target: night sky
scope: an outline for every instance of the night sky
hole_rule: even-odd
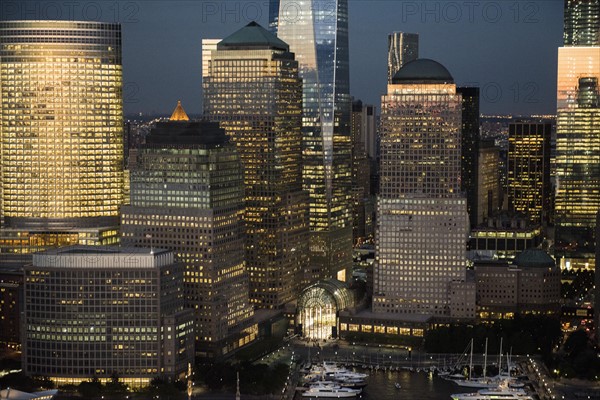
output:
[[[420,57],[435,59],[447,67],[459,85],[475,84],[482,88],[482,112],[490,114],[519,114],[556,113],[556,86],[557,48],[561,45],[563,22],[563,0],[527,1],[523,0],[483,1],[457,1],[349,0],[351,95],[379,108],[381,95],[386,91],[387,57],[387,34],[393,31],[420,33]],[[189,114],[200,114],[202,107],[201,72],[201,39],[206,38],[223,38],[255,19],[266,28],[268,17],[268,0],[164,1],[85,1],[70,0],[43,1],[3,0],[0,5],[1,19],[69,19],[117,22],[123,23],[123,53],[125,113],[170,113],[179,98]]]

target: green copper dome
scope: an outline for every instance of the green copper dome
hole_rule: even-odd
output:
[[[442,64],[430,59],[417,59],[406,64],[393,76],[392,81],[393,84],[404,83],[454,83],[454,79],[450,73]]]
[[[227,37],[217,44],[217,49],[262,49],[274,49],[286,51],[289,51],[289,46],[283,41],[254,21]]]
[[[515,259],[515,264],[519,267],[542,268],[552,268],[556,266],[555,260],[550,257],[545,251],[538,249],[529,249],[520,253]]]

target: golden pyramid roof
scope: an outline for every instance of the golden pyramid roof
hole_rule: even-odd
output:
[[[170,121],[189,121],[189,117],[188,116],[184,110],[181,104],[181,101],[178,101],[177,105],[172,114],[170,118]]]

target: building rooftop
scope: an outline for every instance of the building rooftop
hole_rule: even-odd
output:
[[[33,254],[33,264],[25,268],[36,268],[40,267],[57,268],[76,268],[80,269],[95,268],[105,268],[109,269],[116,268],[155,268],[173,264],[174,258],[172,251],[160,248],[149,248],[106,246],[93,246],[76,245],[50,249]]]
[[[262,49],[274,49],[278,50],[289,51],[289,45],[254,21],[247,25],[224,39],[217,44],[217,49],[239,49],[243,48]]]
[[[539,268],[552,268],[556,266],[556,262],[549,254],[542,250],[538,249],[527,249],[517,255],[514,261],[516,265],[520,267]]]
[[[433,60],[422,58],[407,63],[393,76],[392,81],[393,84],[404,83],[454,83],[454,79],[448,70],[441,64]]]
[[[229,141],[224,129],[220,128],[218,123],[205,121],[197,121],[175,120],[177,121],[158,122],[146,138],[146,146],[152,147],[156,147],[156,145],[168,147],[174,146],[189,145],[219,146],[228,143]]]
[[[187,114],[183,108],[181,104],[181,101],[177,101],[177,105],[172,114],[170,118],[170,121],[189,121],[189,118]]]

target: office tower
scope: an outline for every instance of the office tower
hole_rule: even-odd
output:
[[[185,309],[182,285],[184,271],[181,264],[176,263],[172,252],[162,249],[149,249],[95,246],[68,246],[58,249],[51,249],[33,255],[33,263],[24,267],[25,279],[24,339],[22,360],[24,372],[29,375],[47,377],[59,385],[80,383],[95,377],[106,383],[116,374],[121,382],[134,387],[146,386],[156,376],[171,380],[185,377],[188,365],[194,361],[193,312]]]
[[[547,223],[550,210],[551,187],[550,182],[550,148],[552,125],[548,123],[531,121],[517,121],[509,125],[508,176],[508,194],[509,210],[528,214],[533,223],[541,225]]]
[[[461,191],[466,195],[467,201],[467,211],[469,215],[470,224],[471,228],[477,225],[477,219],[480,212],[478,209],[478,200],[477,195],[479,186],[477,168],[479,164],[480,128],[480,89],[477,87],[458,87],[456,92],[462,95],[462,119],[461,142]]]
[[[191,122],[185,118],[183,108],[178,104],[170,122],[158,122],[132,161],[131,174],[131,205],[122,208],[122,244],[128,246],[162,247],[173,251],[177,261],[183,264],[185,274],[183,284],[186,306],[194,310],[197,352],[207,357],[220,357],[254,340],[257,332],[249,299],[248,276],[244,263],[243,202],[244,188],[241,162],[237,151],[216,123]]]
[[[50,247],[71,244],[110,244],[118,241],[119,208],[123,202],[123,134],[121,36],[120,24],[65,21],[0,21],[0,88],[2,95],[0,145],[0,158],[2,166],[2,210],[5,220],[5,227],[0,234],[0,250],[3,262],[30,260],[30,253]]]
[[[482,140],[479,145],[478,168],[473,172],[477,175],[476,202],[475,226],[482,224],[499,209],[501,204],[502,194],[500,187],[499,166],[500,159],[499,156],[499,149],[495,145],[494,140]]]
[[[352,107],[351,124],[352,140],[352,170],[353,228],[353,242],[358,243],[363,241],[373,234],[373,204],[370,191],[371,163],[365,149],[365,145],[368,134],[373,125],[374,119],[372,114],[373,106],[363,105],[362,101],[358,100],[353,102]]]
[[[295,0],[275,0],[270,3],[271,7],[279,7],[277,30],[279,38],[288,43],[299,64],[299,71],[303,84],[303,186],[310,194],[310,253],[312,280],[330,278],[345,280],[352,261],[351,172],[351,138],[350,125],[351,99],[349,93],[348,4],[348,0],[314,0],[299,2]]]
[[[466,242],[468,231],[468,218],[465,199],[460,193],[461,149],[461,125],[462,103],[461,95],[457,93],[453,78],[445,67],[433,60],[419,59],[406,64],[396,73],[386,95],[382,96],[381,133],[381,182],[377,205],[376,254],[374,282],[373,311],[391,313],[405,312],[427,314],[450,315],[450,283],[466,281]]]
[[[597,78],[581,78],[580,82],[577,108],[559,110],[557,118],[557,148],[556,152],[557,186],[555,207],[557,252],[565,258],[563,267],[588,267],[594,256],[594,237],[597,211],[600,207],[600,98]],[[583,260],[570,262],[582,264],[568,265],[569,258]]]
[[[20,335],[21,315],[23,304],[22,298],[23,282],[23,274],[21,268],[8,268],[4,267],[0,269],[0,349],[4,349],[8,348],[16,350],[20,350],[21,339]]]
[[[394,32],[388,35],[388,84],[391,84],[393,76],[407,63],[419,58],[419,35],[417,34],[401,32]]]
[[[598,46],[600,43],[600,0],[565,0],[564,23],[564,46]]]
[[[250,279],[250,296],[252,303],[261,308],[278,308],[295,299],[310,272],[308,262],[308,194],[302,190],[301,159],[301,82],[298,76],[298,65],[287,44],[257,24],[253,22],[221,41],[211,54],[208,74],[203,81],[205,118],[219,122],[238,149],[244,169],[245,190],[246,261]]]
[[[600,108],[598,101],[598,82],[600,75],[600,2],[596,0],[566,0],[565,7],[564,46],[559,48],[558,59],[557,94],[556,167],[555,231],[556,255],[561,261],[561,267],[587,268],[593,263],[594,249],[595,215],[600,206],[599,180],[600,146],[599,122]]]
[[[217,50],[217,44],[223,39],[202,39],[202,78],[204,79],[209,73],[209,63],[212,51]]]

